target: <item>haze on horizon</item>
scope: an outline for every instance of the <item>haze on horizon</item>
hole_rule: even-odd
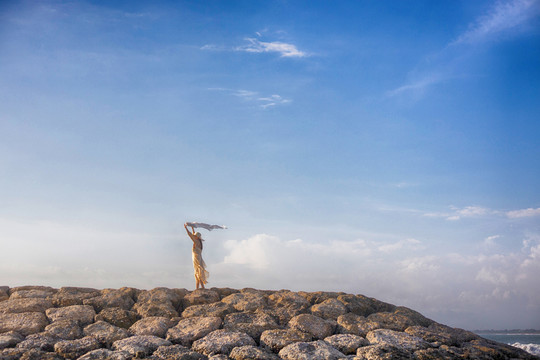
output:
[[[540,318],[540,72],[540,4],[539,0],[374,2],[370,1],[310,2],[194,1],[1,1],[0,5],[0,285],[29,285],[152,288],[158,286],[194,288],[190,241],[181,225],[188,220],[228,225],[228,229],[203,233],[211,287],[341,291],[361,294],[412,308],[437,321],[462,328],[540,328]]]

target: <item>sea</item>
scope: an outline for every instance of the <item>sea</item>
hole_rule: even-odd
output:
[[[540,333],[508,333],[488,332],[490,333],[477,332],[477,334],[485,338],[496,341],[501,343],[505,343],[522,349],[532,354],[540,356]]]

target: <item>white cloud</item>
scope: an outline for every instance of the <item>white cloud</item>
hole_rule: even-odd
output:
[[[490,215],[497,214],[498,212],[483,207],[477,206],[466,206],[468,207],[461,208],[451,207],[452,212],[439,212],[425,213],[424,216],[429,217],[442,218],[446,218],[447,220],[454,221],[466,218],[480,217]]]
[[[242,99],[246,101],[252,102],[257,104],[260,108],[265,109],[281,105],[287,104],[293,101],[290,99],[284,98],[280,95],[274,94],[267,96],[262,96],[256,91],[241,89],[214,88],[209,88],[208,90],[212,90],[225,92]]]
[[[499,270],[487,267],[482,267],[476,276],[476,280],[484,281],[492,283],[497,285],[500,284],[507,284],[508,282],[508,277],[506,274]]]
[[[484,243],[483,241],[484,246],[488,247],[492,247],[492,246],[496,245],[496,244],[495,240],[501,237],[500,235],[492,235],[494,236],[490,236],[484,239]]]
[[[399,240],[399,241],[394,243],[381,245],[377,248],[379,251],[386,252],[390,252],[403,249],[405,247],[409,247],[414,249],[418,249],[420,244],[421,244],[421,241],[414,239],[410,238],[410,239]]]
[[[469,26],[469,29],[455,40],[452,44],[467,43],[474,43],[486,40],[505,32],[516,28],[539,14],[538,0],[513,0],[505,2],[497,2],[495,6],[485,15],[478,18],[474,23]]]
[[[540,208],[535,208],[537,209],[531,208],[527,208],[529,209],[523,209],[511,211],[506,212],[507,217],[512,218],[518,218],[527,217],[540,216]]]
[[[427,88],[444,80],[442,76],[438,74],[431,74],[422,78],[401,86],[393,90],[388,91],[386,94],[388,97],[392,97],[400,95],[404,93],[409,92],[421,93]]]
[[[299,50],[295,45],[281,42],[277,41],[271,42],[266,42],[253,38],[245,38],[248,44],[236,47],[235,50],[240,51],[254,53],[279,53],[281,57],[306,57],[307,53]]]

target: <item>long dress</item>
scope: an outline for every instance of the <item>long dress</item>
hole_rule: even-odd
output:
[[[202,284],[206,284],[208,279],[209,275],[208,271],[206,269],[206,265],[202,257],[202,243],[200,239],[193,240],[192,257],[194,269],[194,275],[196,280]]]

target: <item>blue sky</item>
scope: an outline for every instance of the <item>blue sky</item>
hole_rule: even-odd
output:
[[[443,323],[468,328],[540,328],[540,190],[540,2],[532,0],[502,1],[422,1],[256,2],[252,1],[164,2],[117,1],[111,2],[17,1],[0,3],[0,174],[0,283],[12,286],[28,284],[151,288],[157,286],[194,288],[189,241],[181,225],[187,220],[227,224],[230,229],[203,234],[207,239],[204,256],[210,270],[210,286],[275,289],[344,291],[363,294],[413,308]]]

